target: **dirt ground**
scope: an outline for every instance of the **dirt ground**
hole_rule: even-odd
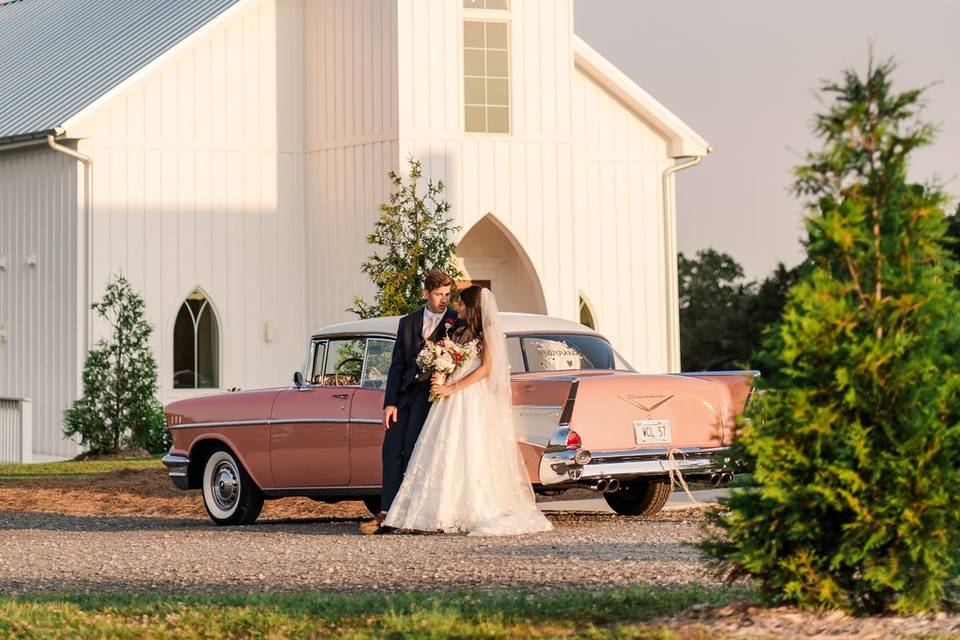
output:
[[[26,478],[22,480],[4,481],[0,486],[0,511],[45,512],[76,516],[145,516],[184,519],[207,518],[199,491],[182,491],[174,487],[165,470],[158,462],[158,469],[132,470],[121,470],[98,475],[75,477]],[[354,501],[327,504],[304,498],[287,498],[265,502],[261,518],[268,519],[331,517],[342,518],[370,517],[362,502]]]

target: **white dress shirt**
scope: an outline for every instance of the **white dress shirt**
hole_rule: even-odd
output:
[[[422,335],[425,340],[429,339],[436,329],[438,325],[445,315],[445,312],[434,313],[425,307],[422,326]]]

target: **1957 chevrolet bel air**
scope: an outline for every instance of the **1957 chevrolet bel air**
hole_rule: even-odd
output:
[[[723,455],[732,438],[733,423],[749,398],[757,371],[648,375],[637,373],[599,333],[574,322],[540,315],[502,313],[511,361],[514,409],[519,451],[535,492],[556,493],[576,486],[599,490],[613,510],[622,515],[650,515],[661,509],[670,493],[669,468],[680,469],[686,478],[725,480],[731,475],[723,470]],[[327,327],[312,337],[303,370],[295,372],[292,387],[225,393],[174,401],[165,410],[174,445],[163,461],[174,484],[181,489],[201,489],[208,515],[220,525],[252,523],[258,517],[264,499],[304,495],[321,501],[363,500],[372,513],[379,511],[383,393],[398,321],[396,317],[351,322]]]

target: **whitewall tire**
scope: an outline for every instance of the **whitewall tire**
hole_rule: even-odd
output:
[[[208,514],[217,525],[252,524],[258,517],[263,505],[263,496],[232,452],[225,448],[219,448],[211,452],[205,463],[202,483],[203,501]]]

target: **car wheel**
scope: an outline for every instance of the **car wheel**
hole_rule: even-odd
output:
[[[602,494],[608,505],[619,515],[648,517],[654,515],[663,508],[672,492],[671,484],[667,481],[648,481],[640,480],[622,484],[618,491]]]
[[[372,515],[376,515],[380,512],[381,506],[381,496],[375,496],[373,497],[366,497],[362,500],[365,506]]]
[[[224,447],[213,451],[207,459],[204,467],[202,487],[204,505],[208,514],[217,525],[236,525],[253,523],[259,515],[263,505],[263,495],[233,454]]]

